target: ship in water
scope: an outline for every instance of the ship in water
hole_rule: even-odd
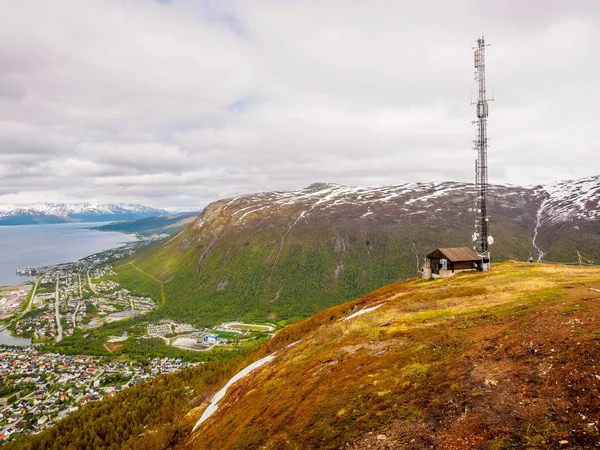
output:
[[[26,268],[21,268],[16,270],[16,274],[20,276],[34,276],[37,274],[37,270],[38,269],[34,268],[24,267]]]

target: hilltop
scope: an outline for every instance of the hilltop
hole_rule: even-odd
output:
[[[183,448],[262,448],[273,449],[298,448],[432,448],[454,449],[477,448],[589,448],[599,444],[600,402],[600,269],[502,262],[487,273],[466,275],[439,282],[407,282],[389,286],[351,303],[323,313],[282,333],[274,360],[233,386],[221,402],[216,413],[194,431]],[[281,346],[290,341],[297,342],[292,346]]]
[[[473,449],[477,448],[588,449],[599,445],[600,403],[600,268],[504,262],[485,273],[466,273],[447,280],[427,281],[413,279],[389,285],[359,299],[329,309],[303,321],[285,327],[273,339],[243,361],[215,362],[127,390],[113,399],[87,406],[51,429],[17,444],[21,448],[67,448],[72,442],[94,442],[93,448],[118,448],[239,449],[393,449]],[[268,356],[266,363],[230,385],[213,414],[191,431],[215,395],[235,373]]]
[[[259,193],[221,200],[210,204],[194,222],[171,239],[141,253],[117,268],[121,281],[134,290],[149,294],[160,289],[166,300],[159,312],[167,317],[209,325],[226,320],[263,320],[282,322],[308,316],[333,305],[358,297],[383,285],[414,276],[418,272],[424,256],[437,247],[470,245],[473,228],[475,191],[471,184],[451,182],[407,183],[395,186],[357,187],[318,183],[301,190]],[[492,249],[492,260],[539,258],[563,262],[576,261],[578,250],[591,259],[600,259],[600,224],[597,218],[600,213],[600,176],[533,187],[490,185],[491,232],[496,242]]]

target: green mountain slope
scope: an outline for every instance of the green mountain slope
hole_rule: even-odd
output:
[[[204,324],[233,319],[282,321],[307,316],[328,307],[362,295],[380,286],[415,275],[425,254],[440,246],[459,246],[470,245],[475,213],[472,208],[475,195],[469,184],[445,182],[441,183],[421,183],[375,188],[360,188],[336,185],[316,184],[299,191],[263,193],[218,201],[208,206],[195,222],[171,239],[136,256],[134,261],[116,270],[130,281],[134,270],[161,286],[166,300],[158,312],[164,316]],[[492,256],[494,260],[537,258],[538,252],[532,241],[537,231],[536,245],[555,260],[575,261],[578,248],[592,258],[600,257],[600,227],[597,220],[584,215],[599,209],[576,210],[579,201],[585,194],[575,189],[576,181],[560,189],[561,197],[539,188],[496,186],[490,188],[491,231],[495,238]],[[584,242],[571,239],[571,234],[583,233],[585,228]],[[554,220],[553,211],[561,212],[560,220]],[[593,183],[600,188],[600,182],[594,178]]]

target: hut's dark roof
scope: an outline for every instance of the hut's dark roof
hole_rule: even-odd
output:
[[[470,248],[466,247],[459,247],[455,248],[440,248],[427,255],[428,258],[436,258],[440,259],[444,258],[454,262],[461,261],[478,261],[481,259],[474,250]]]

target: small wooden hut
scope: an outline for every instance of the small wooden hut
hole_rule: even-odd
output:
[[[473,249],[466,247],[459,247],[455,248],[439,248],[425,257],[425,264],[422,271],[424,278],[434,277],[434,278],[451,276],[458,272],[469,270],[479,270],[481,263],[481,259]]]

